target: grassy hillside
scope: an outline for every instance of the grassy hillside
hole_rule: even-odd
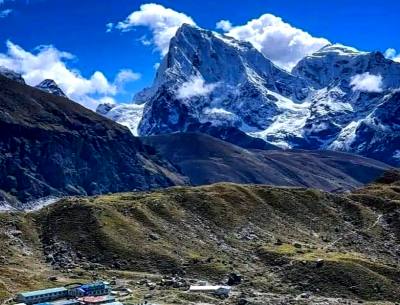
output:
[[[91,272],[121,272],[133,277],[132,272],[142,272],[148,274],[176,274],[193,279],[207,279],[214,282],[222,281],[230,272],[241,273],[245,281],[236,289],[247,296],[267,293],[296,296],[304,292],[323,297],[345,298],[369,301],[396,301],[400,299],[400,271],[397,264],[400,252],[399,242],[400,184],[396,178],[389,178],[349,194],[341,196],[308,189],[282,188],[254,185],[219,184],[203,187],[177,187],[150,193],[125,193],[94,197],[66,199],[32,214],[0,214],[1,239],[8,247],[2,247],[0,257],[5,257],[8,263],[0,264],[0,299],[18,290],[48,284],[48,274],[62,272],[61,281],[91,276]],[[180,292],[176,292],[174,303],[191,304]]]

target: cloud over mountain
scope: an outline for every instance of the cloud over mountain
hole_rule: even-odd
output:
[[[249,41],[260,51],[267,57],[283,68],[289,70],[301,59],[305,56],[314,52],[329,43],[328,39],[314,37],[308,33],[285,22],[280,18],[271,14],[264,14],[258,18],[249,21],[243,25],[235,26],[228,20],[221,20],[216,24],[216,28],[224,31],[227,35],[243,41]],[[170,39],[174,36],[178,28],[184,23],[196,25],[195,21],[189,16],[185,14],[155,3],[142,4],[139,10],[132,12],[125,20],[120,22],[114,27],[122,31],[129,31],[138,26],[144,26],[149,28],[152,34],[151,41],[144,36],[140,40],[147,45],[150,43],[154,44],[157,50],[163,55],[167,54]],[[110,24],[107,24],[107,31],[110,31]]]
[[[177,97],[180,99],[185,99],[193,97],[205,96],[212,92],[215,88],[216,88],[217,84],[205,84],[205,83],[204,79],[200,76],[193,76],[190,80],[182,84],[177,93]]]
[[[400,53],[397,53],[396,49],[392,48],[388,48],[385,52],[385,57],[394,61],[399,62],[400,62]]]
[[[26,82],[30,85],[36,85],[45,79],[51,79],[56,82],[69,98],[89,108],[95,108],[101,98],[115,95],[120,87],[126,82],[136,80],[140,75],[130,70],[121,70],[116,77],[115,82],[110,82],[101,71],[96,71],[88,78],[84,77],[79,71],[68,67],[67,62],[75,58],[71,53],[61,51],[52,46],[40,46],[35,48],[33,52],[28,51],[10,41],[7,41],[7,53],[0,53],[0,65],[8,68],[22,74]]]
[[[382,92],[382,76],[380,75],[375,75],[371,74],[368,72],[362,74],[358,74],[352,77],[351,80],[350,85],[352,86],[353,90],[368,92]]]
[[[314,37],[308,33],[285,22],[279,17],[269,14],[265,14],[257,18],[250,21],[243,25],[227,27],[226,35],[233,37],[239,40],[250,42],[268,58],[278,65],[289,70],[303,57],[316,51],[329,43],[328,39]],[[228,25],[227,20],[222,24],[220,20],[219,26]]]
[[[161,53],[163,56],[167,53],[170,40],[175,34],[178,28],[185,23],[195,25],[195,23],[192,18],[184,14],[154,3],[140,5],[140,10],[132,12],[124,21],[119,22],[116,26],[116,28],[122,31],[128,31],[137,26],[144,26],[149,27],[153,34],[152,42]]]

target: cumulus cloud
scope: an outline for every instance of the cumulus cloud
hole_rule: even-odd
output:
[[[194,76],[186,82],[182,84],[182,86],[178,89],[177,93],[177,97],[180,99],[186,99],[194,97],[206,96],[210,93],[216,88],[217,84],[205,84],[205,83],[204,79],[200,76]]]
[[[285,22],[279,17],[269,14],[264,14],[258,18],[251,20],[246,24],[233,27],[226,31],[226,35],[233,37],[239,40],[249,41],[251,43],[268,58],[281,67],[290,70],[301,58],[318,50],[329,43],[328,39],[313,37],[308,33]]]
[[[271,14],[264,14],[258,18],[254,19],[243,25],[235,26],[228,20],[221,20],[216,24],[216,28],[224,31],[227,35],[243,41],[249,41],[268,58],[281,67],[290,70],[301,59],[305,56],[318,50],[329,43],[328,39],[314,37],[308,33],[285,22],[280,18]],[[150,40],[145,35],[139,39],[144,45],[154,44],[157,50],[163,55],[167,54],[170,40],[176,33],[177,29],[184,23],[196,25],[192,18],[184,13],[175,11],[158,4],[151,3],[141,5],[139,10],[133,12],[123,21],[122,21],[113,26],[122,31],[129,31],[139,26],[144,26],[149,28],[153,34]]]
[[[350,86],[351,85],[353,90],[355,91],[374,92],[382,92],[382,76],[380,75],[375,75],[371,74],[368,72],[365,73],[356,75],[351,78]]]
[[[122,69],[124,70],[120,70],[120,71],[117,75],[114,82],[117,86],[122,87],[127,83],[138,80],[141,78],[141,74],[139,73],[133,72],[132,70],[128,69]]]
[[[1,10],[0,13],[0,18],[4,18],[10,15],[13,11],[12,9],[4,9],[6,10]]]
[[[142,4],[139,10],[131,13],[125,20],[118,23],[115,27],[122,31],[128,31],[133,29],[134,27],[141,26],[149,27],[152,32],[153,38],[152,36],[151,42],[155,45],[157,50],[161,52],[162,56],[166,54],[168,50],[170,39],[175,35],[178,28],[185,23],[195,25],[195,23],[192,18],[184,14],[154,3]],[[148,41],[147,39],[142,41]]]
[[[227,32],[231,30],[232,28],[232,23],[228,20],[220,20],[220,21],[216,23],[216,28],[219,29],[224,30],[222,31]]]
[[[398,52],[393,48],[388,48],[385,52],[384,54],[386,58],[390,59],[397,62],[400,62],[400,53],[396,53]]]
[[[101,98],[117,95],[118,84],[135,79],[138,76],[130,70],[122,70],[117,76],[114,82],[109,82],[103,73],[99,71],[95,71],[89,78],[85,78],[78,70],[70,69],[67,65],[68,60],[74,59],[73,55],[67,52],[63,52],[52,46],[42,46],[38,47],[32,52],[27,51],[8,40],[6,53],[0,53],[0,65],[22,74],[27,84],[34,86],[46,79],[52,79],[56,82],[69,98],[91,109],[95,108]]]

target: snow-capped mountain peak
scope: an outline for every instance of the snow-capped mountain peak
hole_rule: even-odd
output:
[[[353,152],[379,159],[391,164],[400,165],[400,133],[398,127],[400,100],[396,88],[400,88],[400,64],[386,58],[379,52],[365,52],[339,44],[330,44],[301,60],[290,73],[279,68],[247,42],[242,42],[226,36],[190,25],[183,25],[171,40],[169,51],[158,69],[153,85],[137,94],[133,105],[120,105],[107,110],[104,115],[130,127],[134,134],[149,135],[187,131],[196,128],[207,131],[207,126],[238,129],[253,137],[257,137],[284,148],[321,149],[332,149]]]
[[[319,50],[311,55],[309,56],[326,56],[330,55],[339,56],[356,56],[358,55],[367,53],[368,52],[363,52],[358,50],[355,48],[347,46],[340,44],[336,43],[338,44],[329,44],[323,47]]]
[[[311,87],[318,89],[338,84],[340,81],[351,82],[352,77],[366,73],[376,76],[380,76],[383,80],[382,84],[383,88],[396,88],[400,87],[400,78],[399,76],[400,64],[385,58],[383,54],[379,52],[363,52],[351,47],[344,46],[339,44],[333,44],[324,47],[318,51],[304,58],[293,68],[292,73],[297,76],[306,79]]]
[[[62,97],[66,97],[66,96],[62,90],[59,87],[54,80],[49,79],[45,79],[39,84],[35,86],[37,88],[43,91],[45,91],[54,95],[60,96]]]
[[[280,99],[290,99],[300,104],[308,94],[307,82],[279,68],[247,42],[242,42],[226,36],[185,24],[177,32],[171,40],[169,50],[158,70],[153,86],[138,94],[134,100],[145,100],[144,116],[139,126],[139,133],[145,135],[181,131],[185,131],[190,124],[210,122],[214,125],[230,125],[246,131],[252,131],[263,130],[270,125],[274,116],[281,112],[276,102]]]

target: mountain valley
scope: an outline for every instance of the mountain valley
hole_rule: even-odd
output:
[[[8,40],[9,54],[0,54],[0,304],[13,305],[19,292],[47,288],[73,287],[91,282],[111,287],[106,296],[93,294],[86,300],[66,294],[66,302],[39,303],[38,299],[18,305],[214,305],[351,305],[399,305],[400,295],[400,65],[394,49],[391,55],[365,51],[319,39],[320,45],[290,68],[281,68],[256,45],[221,33],[234,33],[237,27],[222,19],[226,30],[218,32],[199,28],[191,18],[167,9],[167,17],[161,15],[152,31],[154,42],[145,35],[134,42],[150,45],[170,34],[165,48],[155,49],[163,55],[152,84],[133,95],[131,103],[121,103],[122,98],[132,94],[130,83],[142,77],[138,70],[119,69],[113,79],[96,70],[90,77],[72,68],[76,57],[46,45],[39,46],[31,53]],[[139,22],[137,11],[122,22],[106,24],[108,37],[130,31],[129,22]],[[182,18],[165,33],[159,28],[170,21],[171,16]],[[53,65],[48,63],[46,73],[38,73],[48,58],[57,62]],[[163,11],[162,6],[152,3],[142,6]],[[18,60],[27,55],[29,65]],[[247,24],[257,27],[257,19]],[[100,51],[106,53],[110,44]]]

